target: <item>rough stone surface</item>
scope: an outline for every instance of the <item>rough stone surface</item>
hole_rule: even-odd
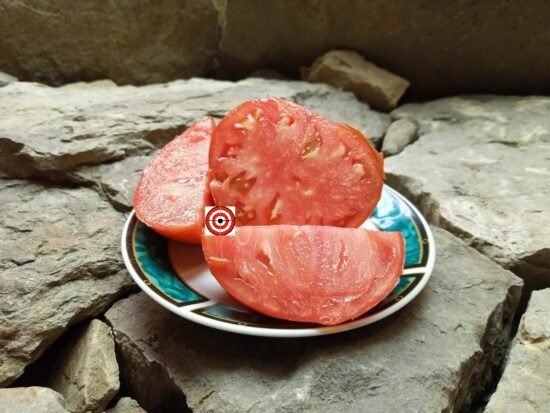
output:
[[[521,98],[484,96],[448,98],[423,104],[412,104],[403,106],[392,113],[392,118],[413,120],[419,127],[419,139],[397,156],[389,158],[385,164],[388,182],[409,196],[432,221],[454,232],[491,258],[525,278],[535,286],[550,285],[550,243],[548,233],[550,222],[550,98],[534,97]]]
[[[399,313],[374,325],[344,334],[306,339],[274,339],[244,336],[226,333],[191,323],[168,312],[141,293],[116,303],[106,314],[107,321],[112,325],[125,369],[122,373],[139,403],[148,410],[183,410],[185,401],[193,412],[345,412],[466,411],[471,401],[491,378],[492,368],[501,361],[521,289],[519,279],[445,231],[434,229],[438,255],[435,270],[424,292]],[[169,394],[158,394],[157,386],[169,390]]]
[[[52,83],[103,78],[113,78],[119,83],[150,83],[203,74],[215,66],[221,28],[223,32],[220,55],[221,73],[242,77],[259,68],[271,67],[296,75],[300,66],[309,65],[316,57],[335,48],[355,50],[377,64],[403,76],[412,82],[411,91],[418,95],[444,95],[469,92],[521,93],[550,93],[550,59],[546,54],[546,46],[550,41],[545,17],[550,11],[550,5],[545,2],[518,0],[514,2],[454,2],[442,11],[438,4],[393,0],[381,2],[366,2],[362,0],[303,0],[297,8],[295,0],[264,1],[234,0],[204,0],[183,2],[176,0],[125,0],[81,6],[70,0],[24,1],[10,0],[0,4],[0,69],[26,80],[32,79]]]
[[[410,94],[429,97],[463,93],[550,93],[550,56],[546,52],[550,39],[546,17],[550,12],[550,3],[525,0],[510,2],[453,2],[442,9],[438,2],[412,2],[408,0],[367,1],[361,0],[302,0],[297,8],[295,0],[264,1],[232,0],[227,3],[225,23],[220,50],[221,72],[226,75],[243,76],[258,68],[269,67],[291,74],[297,74],[300,67],[311,64],[315,58],[334,48],[355,50],[371,61],[411,81]]]
[[[97,191],[105,198],[109,200],[116,209],[123,211],[131,211],[134,192],[139,180],[142,171],[156,154],[156,151],[146,155],[129,157],[117,162],[92,166],[86,166],[77,171],[73,174],[73,178],[78,182],[85,184],[94,186]]]
[[[59,337],[67,326],[100,313],[116,299],[134,287],[131,278],[122,268],[119,245],[120,233],[125,217],[117,212],[94,191],[86,188],[74,189],[52,187],[16,180],[0,180],[0,298],[0,385],[7,385],[21,374],[25,366],[35,360],[49,344]]]
[[[18,81],[18,79],[17,78],[6,73],[0,71],[0,87],[1,87],[13,82]]]
[[[122,397],[116,404],[113,408],[107,410],[106,413],[147,413],[139,406],[138,402],[128,397]]]
[[[369,62],[356,52],[345,50],[335,50],[327,53],[315,60],[310,68],[302,68],[302,79],[317,83],[325,83],[352,92],[360,98],[376,109],[387,111],[394,109],[409,85],[408,81]]]
[[[208,115],[220,117],[244,100],[269,96],[278,96],[301,103],[337,120],[348,123],[360,130],[376,144],[381,140],[389,123],[389,116],[370,110],[352,95],[325,85],[315,85],[304,82],[268,80],[255,78],[235,83],[200,79],[139,87],[128,86],[119,87],[108,81],[74,84],[56,88],[24,82],[13,83],[0,89],[0,173],[10,177],[24,177],[35,176],[56,178],[81,166],[119,160],[130,155],[145,155],[167,142],[192,123]]]
[[[392,122],[389,127],[384,138],[382,146],[382,153],[387,156],[395,155],[401,152],[404,148],[415,140],[417,136],[417,128],[414,123],[406,119],[399,119],[399,120]]]
[[[62,396],[53,390],[42,387],[26,387],[22,388],[6,388],[0,389],[0,412],[5,413],[69,413],[65,408],[65,401]]]
[[[177,0],[118,0],[114,2],[92,2],[84,5],[68,0],[57,0],[43,1],[0,1],[0,68],[22,79],[54,84],[76,81],[109,78],[120,84],[136,84],[160,82],[204,74],[213,67],[218,48],[220,33],[217,10],[211,0],[198,0],[182,2]]]
[[[550,404],[550,289],[533,292],[526,312],[523,316],[518,333],[514,341],[505,370],[496,391],[492,396],[486,409],[485,413],[536,413],[548,411]]]
[[[99,413],[104,411],[107,405],[117,393],[120,387],[118,366],[115,353],[115,345],[110,327],[95,318],[64,348],[52,372],[48,386],[62,394],[66,401],[67,409],[74,413]]]

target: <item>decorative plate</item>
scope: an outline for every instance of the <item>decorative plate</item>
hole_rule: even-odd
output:
[[[154,300],[167,309],[189,320],[214,328],[231,332],[259,336],[282,337],[299,337],[331,334],[358,328],[385,318],[408,304],[425,286],[433,270],[435,258],[433,235],[425,219],[411,203],[395,190],[385,185],[380,202],[372,215],[361,227],[383,231],[400,231],[405,239],[405,268],[397,286],[381,303],[358,319],[334,326],[325,326],[274,319],[252,311],[242,306],[225,293],[210,272],[203,257],[201,247],[173,242],[157,234],[137,219],[134,212],[130,214],[122,233],[122,253],[126,267],[137,284]]]

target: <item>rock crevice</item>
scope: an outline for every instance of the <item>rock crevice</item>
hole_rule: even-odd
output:
[[[550,390],[548,386],[550,379],[550,324],[548,316],[548,312],[550,305],[550,288],[539,291],[533,291],[527,309],[521,320],[518,332],[512,343],[511,349],[502,377],[485,410],[486,413],[517,412],[541,412],[546,410],[550,402]]]
[[[449,407],[443,410],[444,413],[456,413],[469,412],[478,406],[483,404],[494,383],[499,380],[515,329],[513,321],[518,315],[522,291],[518,286],[511,286],[503,302],[498,305],[490,316],[480,343],[481,351],[477,352],[467,361],[463,365],[459,374],[460,380],[450,396]]]

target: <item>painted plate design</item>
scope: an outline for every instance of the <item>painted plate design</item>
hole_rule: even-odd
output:
[[[396,191],[385,184],[380,202],[372,215],[361,227],[371,229],[402,232],[405,241],[405,268],[397,286],[381,303],[358,319],[334,326],[325,326],[280,320],[261,315],[240,305],[226,293],[211,274],[204,260],[200,246],[176,243],[160,236],[138,220],[133,211],[129,216],[122,233],[122,253],[127,269],[140,288],[159,304],[171,311],[189,320],[214,328],[231,332],[252,335],[278,337],[299,337],[331,334],[361,327],[382,319],[404,307],[424,288],[433,270],[435,258],[435,249],[432,233],[425,219],[412,204]]]

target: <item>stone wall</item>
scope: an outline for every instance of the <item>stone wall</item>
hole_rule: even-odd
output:
[[[240,78],[259,68],[271,67],[296,77],[299,67],[310,63],[318,56],[336,47],[357,50],[369,60],[412,81],[409,96],[440,96],[457,93],[550,93],[550,57],[546,52],[550,37],[547,26],[550,4],[542,1],[510,1],[488,2],[457,1],[443,4],[426,0],[369,0],[293,0],[265,1],[243,0],[157,1],[147,0],[107,2],[73,2],[69,0],[37,1],[0,1],[0,70],[26,80],[37,80],[52,84],[81,80],[109,78],[120,84],[144,84],[215,73],[221,77]]]
[[[205,412],[372,412],[401,411],[501,413],[543,412],[550,403],[550,247],[547,229],[550,225],[550,96],[461,95],[401,105],[389,113],[381,113],[349,93],[324,84],[288,80],[249,78],[235,82],[209,79],[169,80],[205,75],[239,78],[260,68],[272,68],[296,77],[300,66],[333,48],[353,48],[373,62],[411,80],[408,98],[473,91],[550,93],[550,60],[543,45],[550,39],[544,23],[550,4],[522,1],[434,3],[417,1],[213,0],[97,0],[93,2],[0,0],[0,265],[0,412],[118,413]],[[120,235],[142,169],[166,142],[206,115],[219,119],[243,100],[275,95],[357,128],[385,153],[386,182],[409,198],[428,219],[435,235],[437,258],[432,279],[415,301],[382,322],[345,334],[293,340],[241,336],[199,326],[170,313],[139,292],[124,266],[119,248]],[[18,81],[25,79],[62,87]]]
[[[210,0],[181,1],[177,0],[131,0],[76,2],[70,0],[32,1],[2,1],[0,3],[0,70],[14,75],[23,80],[33,80],[55,85],[75,81],[109,78],[120,84],[145,84],[206,74],[213,66],[220,36],[217,10]]]

